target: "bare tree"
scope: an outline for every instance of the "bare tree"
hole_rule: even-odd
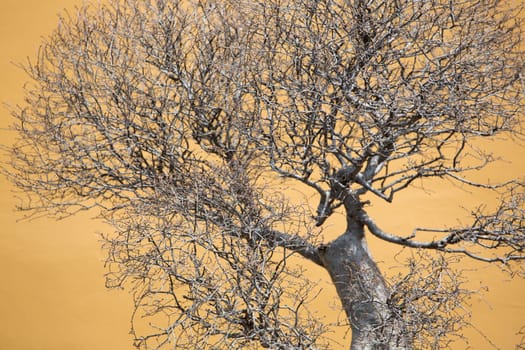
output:
[[[136,307],[133,328],[138,348],[237,348],[308,349],[328,347],[327,328],[312,310],[315,289],[297,262],[301,259],[325,268],[331,277],[352,330],[352,349],[444,348],[462,320],[451,316],[449,311],[462,305],[461,281],[441,256],[430,259],[424,276],[422,259],[411,260],[409,274],[387,284],[366,247],[365,231],[391,244],[482,260],[519,272],[525,246],[523,178],[500,184],[477,183],[468,176],[496,160],[475,146],[480,138],[522,136],[524,58],[518,11],[497,0],[452,1],[446,0],[300,0],[236,1],[114,0],[111,5],[81,8],[75,15],[64,15],[56,32],[42,44],[37,61],[25,66],[32,79],[25,105],[14,112],[19,140],[10,150],[11,162],[4,172],[23,191],[31,195],[23,208],[35,214],[66,216],[91,207],[116,229],[104,236],[110,287],[128,287],[133,291]],[[415,181],[435,177],[445,178],[464,185],[489,189],[502,198],[495,212],[474,211],[471,225],[463,227],[415,228],[412,233],[386,233],[367,212],[369,201],[390,201]],[[332,242],[322,242],[322,224],[336,210],[345,214],[348,229]],[[288,187],[317,194],[317,210],[289,196]]]

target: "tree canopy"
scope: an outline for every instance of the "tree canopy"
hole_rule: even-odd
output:
[[[41,46],[37,60],[24,67],[32,78],[24,106],[14,111],[19,140],[10,150],[11,162],[5,173],[23,191],[32,194],[22,209],[62,217],[93,207],[116,231],[105,235],[109,287],[129,286],[135,295],[136,317],[150,318],[150,330],[134,328],[138,348],[154,348],[170,342],[175,348],[240,348],[257,345],[274,349],[304,349],[329,347],[323,335],[327,329],[312,313],[309,276],[289,259],[294,254],[329,270],[355,334],[370,325],[403,322],[392,334],[405,333],[398,348],[444,346],[439,342],[455,329],[445,316],[430,321],[431,314],[461,302],[456,290],[445,292],[439,280],[446,260],[430,267],[435,278],[421,295],[408,294],[410,284],[389,289],[366,250],[363,229],[386,242],[402,246],[458,254],[520,270],[525,253],[524,178],[497,184],[475,182],[469,175],[497,160],[476,145],[482,138],[523,137],[524,59],[518,11],[496,0],[453,1],[379,0],[218,1],[116,0],[107,5],[81,7],[76,14],[63,16],[56,31]],[[413,232],[387,233],[365,210],[370,201],[395,202],[397,194],[419,180],[437,177],[468,186],[490,189],[502,199],[495,212],[474,211],[471,224],[462,227],[416,228]],[[323,242],[323,222],[336,211],[344,212],[349,227],[337,243]],[[346,300],[366,297],[389,305],[388,313],[379,307],[365,322],[353,315],[361,312],[356,302],[346,307]],[[352,270],[358,264],[355,277],[345,279],[359,291],[342,290],[337,264]],[[436,309],[408,311],[424,295],[428,300],[447,293],[446,302],[435,301]],[[315,203],[294,199],[285,189],[291,187],[317,194]],[[343,260],[346,249],[359,246],[351,260]]]

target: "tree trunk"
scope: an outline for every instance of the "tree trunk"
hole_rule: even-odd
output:
[[[345,201],[345,205],[347,217],[347,228],[344,234],[326,246],[322,253],[322,260],[334,283],[352,329],[352,335],[351,350],[409,349],[413,348],[408,343],[400,323],[392,318],[387,303],[389,292],[385,282],[380,272],[372,258],[368,250],[364,234],[364,225],[355,219],[354,213],[362,207],[357,199],[349,196]]]

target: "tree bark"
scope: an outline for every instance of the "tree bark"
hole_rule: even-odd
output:
[[[342,235],[322,249],[321,258],[332,279],[346,314],[352,330],[351,350],[412,349],[403,335],[403,329],[399,322],[392,318],[387,303],[389,292],[384,279],[368,250],[364,232],[364,224],[357,219],[357,212],[362,209],[362,204],[354,197],[349,195],[345,200],[345,206],[347,218],[347,229]]]

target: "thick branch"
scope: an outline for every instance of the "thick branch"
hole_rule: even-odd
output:
[[[322,261],[320,258],[318,247],[314,246],[309,242],[301,237],[296,235],[292,235],[273,230],[271,230],[266,232],[268,241],[274,244],[283,248],[291,250],[299,254],[305,258],[315,263],[320,266],[324,266]]]

